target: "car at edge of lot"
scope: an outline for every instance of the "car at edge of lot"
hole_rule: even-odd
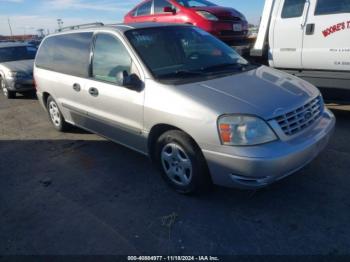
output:
[[[247,41],[248,31],[248,22],[244,15],[235,9],[226,7],[219,6],[211,2],[204,0],[146,0],[141,3],[131,10],[124,18],[124,23],[154,22],[165,23],[169,23],[192,24],[214,35],[223,41],[230,43],[239,43]]]
[[[16,93],[22,93],[26,94],[35,92],[33,78],[33,69],[34,59],[36,54],[37,48],[31,45],[20,43],[13,42],[15,43],[0,43],[0,86],[3,93],[7,98],[12,99],[16,97]]]
[[[181,193],[199,192],[209,187],[213,183],[218,185],[251,189],[261,188],[292,174],[313,160],[327,145],[335,125],[335,117],[325,106],[319,90],[307,82],[291,75],[267,67],[250,64],[231,48],[210,34],[194,26],[147,23],[142,24],[106,26],[63,32],[46,37],[40,47],[35,61],[34,70],[39,101],[46,110],[53,125],[58,131],[66,131],[71,124],[91,131],[148,156],[152,159],[169,185]]]

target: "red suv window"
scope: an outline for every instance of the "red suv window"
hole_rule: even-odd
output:
[[[204,0],[177,0],[178,3],[185,7],[203,7],[210,6],[214,6],[216,5],[212,3]]]
[[[174,9],[175,7],[169,2],[165,0],[154,0],[154,13],[162,13],[164,12],[164,8],[167,7],[172,7]]]
[[[152,6],[152,1],[149,1],[145,3],[138,7],[136,12],[136,16],[143,16],[150,15]]]

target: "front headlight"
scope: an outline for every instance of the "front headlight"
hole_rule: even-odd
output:
[[[277,136],[275,134],[266,122],[258,117],[241,115],[227,115],[221,117],[218,122],[218,126],[220,138],[223,145],[238,146],[248,146],[262,144],[273,141],[277,140]]]
[[[208,12],[204,11],[197,11],[196,13],[198,14],[204,18],[211,21],[218,21],[219,19],[214,15]]]
[[[9,78],[24,78],[28,75],[24,74],[26,73],[14,71],[9,71],[11,72],[7,72],[9,73],[7,74]]]

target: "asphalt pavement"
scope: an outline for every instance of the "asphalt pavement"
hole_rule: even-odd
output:
[[[64,134],[56,132],[49,122],[47,115],[36,100],[20,97],[15,100],[7,100],[0,95],[0,254],[5,255],[60,255],[65,254],[124,255],[187,254],[244,255],[249,254],[304,255],[350,254],[350,108],[346,106],[331,106],[337,117],[336,131],[328,147],[317,159],[298,173],[264,189],[257,191],[243,191],[232,189],[218,188],[206,195],[194,197],[179,195],[168,188],[146,157],[92,134],[76,129]]]

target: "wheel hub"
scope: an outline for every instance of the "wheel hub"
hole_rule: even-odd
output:
[[[191,182],[192,178],[192,164],[190,159],[183,148],[177,144],[171,143],[164,146],[161,155],[162,165],[164,170],[166,174],[174,183],[182,186],[186,186]]]

